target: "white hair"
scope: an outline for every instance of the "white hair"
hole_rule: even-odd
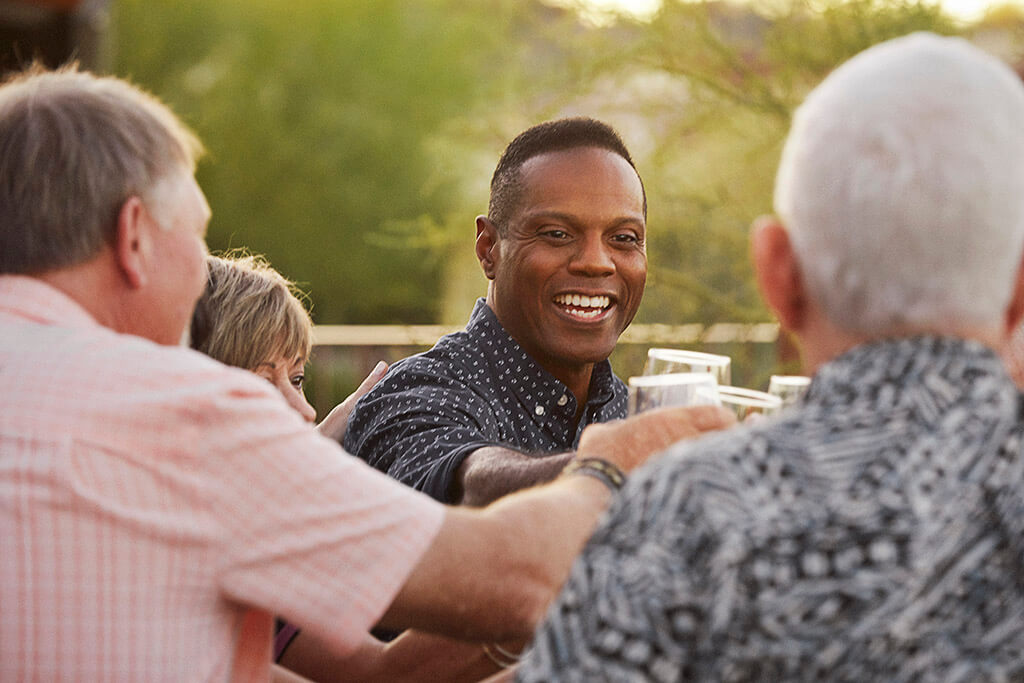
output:
[[[1024,85],[1010,68],[963,40],[918,33],[871,47],[837,69],[814,90],[798,110],[782,156],[776,183],[775,209],[789,231],[808,291],[833,324],[853,333],[878,334],[910,328],[941,329],[953,322],[986,327],[1001,322],[1024,248]]]

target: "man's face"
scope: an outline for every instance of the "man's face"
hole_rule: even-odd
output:
[[[206,284],[207,274],[205,260],[207,253],[205,241],[206,228],[211,214],[205,198],[193,177],[186,169],[167,176],[156,185],[146,206],[153,220],[153,266],[147,289],[151,316],[148,331],[144,336],[163,344],[181,344],[189,325],[194,307]]]
[[[528,160],[521,168],[522,194],[505,232],[490,251],[493,264],[484,263],[485,272],[492,281],[487,301],[508,333],[535,359],[556,377],[609,357],[621,333],[633,318],[643,296],[647,267],[642,187],[638,175],[624,158],[608,150],[587,147],[544,154]]]

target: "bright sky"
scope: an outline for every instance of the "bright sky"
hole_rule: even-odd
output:
[[[553,4],[566,5],[581,5],[593,12],[592,19],[600,24],[602,14],[609,11],[618,10],[635,16],[641,19],[648,18],[654,14],[661,4],[661,0],[549,0]],[[971,21],[977,19],[990,7],[994,5],[1013,4],[1024,5],[1024,0],[938,0],[950,14],[965,21]]]

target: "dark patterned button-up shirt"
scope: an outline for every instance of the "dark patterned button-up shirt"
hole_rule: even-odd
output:
[[[578,426],[574,422],[578,402],[566,386],[543,369],[509,336],[482,298],[477,302],[466,330],[443,337],[430,351],[396,362],[374,389],[360,400],[352,415],[344,440],[345,448],[378,469],[442,502],[449,502],[449,491],[456,469],[471,452],[485,446],[500,446],[541,455],[574,449],[585,425],[626,416],[627,389],[605,360],[594,367],[587,403]]]
[[[580,558],[518,673],[517,681],[739,681],[818,680],[841,681],[1024,681],[1024,477],[1022,400],[995,354],[975,343],[949,339],[918,338],[861,346],[820,369],[803,403],[774,419],[682,444],[632,477]]]

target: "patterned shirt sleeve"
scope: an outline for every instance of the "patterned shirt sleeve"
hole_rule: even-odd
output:
[[[481,447],[502,444],[492,409],[484,399],[463,382],[449,376],[442,368],[424,359],[387,375],[376,388],[360,401],[352,416],[344,441],[345,448],[372,466],[442,502],[451,502],[449,492],[457,469],[469,454]]]

